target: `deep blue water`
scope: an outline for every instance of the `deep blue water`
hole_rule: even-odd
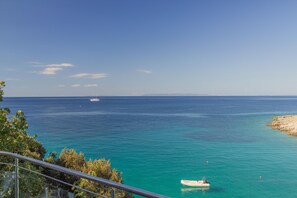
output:
[[[39,141],[43,143],[48,151],[59,151],[65,147],[84,152],[87,158],[106,158],[111,160],[112,165],[123,173],[125,183],[130,185],[173,197],[297,197],[297,139],[269,128],[265,125],[276,115],[297,114],[297,97],[101,97],[101,102],[91,103],[87,97],[70,97],[68,98],[6,98],[1,106],[10,107],[13,112],[19,109],[24,111],[28,119],[31,134],[37,133]],[[196,188],[183,187],[180,183],[180,179],[199,179],[205,175],[212,184],[211,188],[203,191]]]

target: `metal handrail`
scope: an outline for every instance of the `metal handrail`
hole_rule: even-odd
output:
[[[86,174],[78,171],[72,170],[67,168],[52,164],[39,160],[27,157],[17,154],[4,151],[0,151],[0,155],[9,156],[15,158],[13,159],[17,159],[25,161],[38,165],[67,174],[90,180],[91,181],[96,182],[112,187],[119,189],[138,195],[150,198],[168,198],[165,196],[161,195],[133,187],[123,184],[118,183],[105,179]]]

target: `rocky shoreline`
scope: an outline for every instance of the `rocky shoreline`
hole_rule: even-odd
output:
[[[266,124],[274,129],[279,130],[288,134],[288,135],[297,136],[297,115],[288,115],[284,116],[278,116],[274,117],[272,122],[268,123]]]

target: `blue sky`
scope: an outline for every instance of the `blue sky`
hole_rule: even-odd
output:
[[[187,0],[183,1],[165,0],[152,1],[138,0],[104,0],[74,1],[70,0],[26,1],[2,0],[0,4],[0,79],[7,81],[6,96],[65,96],[106,95],[184,94],[235,95],[297,95],[297,1],[271,1],[265,0],[251,1]]]

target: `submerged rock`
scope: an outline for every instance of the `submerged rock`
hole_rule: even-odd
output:
[[[297,136],[297,115],[288,115],[284,116],[278,116],[274,117],[272,122],[268,123],[266,124],[274,129],[279,130],[288,134],[288,135]]]

